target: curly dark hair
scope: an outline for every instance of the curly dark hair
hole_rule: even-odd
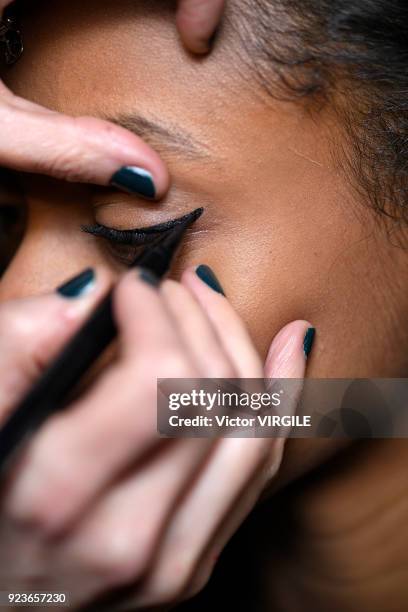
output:
[[[352,155],[345,154],[343,161],[352,175],[354,185],[371,202],[378,213],[391,217],[393,221],[408,221],[408,0],[240,0],[231,4],[229,19],[239,37],[243,61],[250,64],[261,84],[273,95],[281,95],[303,100],[306,105],[319,107],[329,101],[341,117],[345,132],[352,146]],[[278,79],[271,77],[271,66],[274,74]]]

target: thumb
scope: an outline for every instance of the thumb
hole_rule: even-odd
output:
[[[127,192],[151,199],[162,197],[169,187],[169,175],[166,167],[157,153],[140,138],[128,130],[106,121],[90,117],[69,117],[55,112],[16,96],[0,80],[0,122],[2,129],[0,144],[0,166],[24,172],[45,174],[72,182],[86,182],[104,185],[111,185]],[[10,4],[12,0],[0,0],[0,20],[4,9]]]
[[[314,327],[307,321],[299,320],[290,323],[281,329],[272,342],[266,359],[264,371],[266,378],[295,378],[302,379],[305,374],[307,359],[309,357],[313,344],[315,333]]]
[[[16,96],[0,81],[0,123],[2,127],[2,136],[0,140],[0,165],[18,171],[44,174],[72,182],[86,182],[104,185],[111,185],[125,191],[151,199],[160,197],[167,191],[169,180],[168,171],[158,154],[139,137],[127,130],[112,123],[91,117],[69,117],[50,110]]]
[[[272,392],[274,385],[274,379],[294,379],[288,386],[288,391],[285,395],[282,414],[292,416],[296,414],[297,407],[303,387],[303,383],[308,358],[312,348],[315,335],[315,329],[308,321],[298,320],[285,325],[275,337],[270,347],[264,369],[265,381],[268,392]],[[281,464],[286,440],[290,434],[291,427],[282,426],[276,441],[273,459],[269,467],[267,475],[268,479],[272,481]],[[269,494],[269,485],[265,490],[265,495]]]
[[[30,298],[6,302],[0,306],[0,420],[3,421],[5,416],[21,398],[38,377],[43,370],[78,328],[107,290],[108,284],[107,279],[97,278],[95,272],[89,268],[51,294]]]

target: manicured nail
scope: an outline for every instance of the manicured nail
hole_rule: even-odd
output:
[[[306,358],[308,357],[312,349],[316,331],[315,328],[311,327],[309,328],[308,328],[304,338],[303,345],[304,355],[305,353]]]
[[[61,295],[66,298],[79,298],[88,293],[95,283],[95,273],[93,269],[90,268],[85,270],[81,273],[59,287],[57,288],[57,292]]]
[[[196,273],[199,278],[211,288],[215,291],[225,296],[225,294],[217,278],[209,266],[205,265],[201,265],[196,268]]]
[[[122,168],[114,174],[110,182],[112,186],[131,194],[136,194],[148,199],[154,199],[156,196],[156,190],[152,175],[145,169],[133,166],[122,167]]]
[[[154,287],[155,287],[159,286],[160,282],[160,281],[153,273],[148,270],[144,268],[140,268],[138,272],[138,276],[141,280]]]

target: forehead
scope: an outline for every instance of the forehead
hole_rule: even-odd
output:
[[[75,116],[86,115],[108,118],[138,114],[150,121],[179,127],[212,150],[217,158],[229,157],[234,146],[244,149],[252,138],[253,123],[246,111],[246,99],[252,116],[261,127],[254,104],[258,101],[253,93],[254,87],[245,87],[239,71],[233,69],[232,50],[228,44],[218,44],[215,51],[206,58],[198,58],[187,52],[180,41],[176,28],[174,14],[175,2],[157,0],[71,0],[58,3],[27,0],[22,16],[25,51],[22,58],[5,76],[6,82],[15,93],[52,109]],[[161,152],[160,139],[150,141]],[[240,140],[239,145],[234,145],[231,139]],[[241,125],[244,115],[247,128]]]
[[[169,2],[123,0],[116,2],[109,0],[72,0],[63,3],[27,2],[27,8],[23,10],[24,56],[13,68],[7,71],[5,79],[15,92],[48,107],[72,114],[116,115],[128,113],[141,105],[148,106],[153,114],[165,112],[176,115],[181,111],[187,120],[190,108],[196,119],[207,114],[209,102],[214,108],[226,103],[225,83],[232,80],[222,51],[205,59],[195,58],[184,49],[177,35],[173,10]],[[230,104],[234,100],[228,95]]]
[[[318,157],[328,158],[326,138],[321,125],[307,119],[299,106],[270,98],[255,85],[227,34],[208,57],[197,58],[188,53],[181,44],[175,25],[174,12],[175,3],[167,0],[65,0],[59,4],[43,0],[28,0],[23,14],[24,54],[17,64],[5,74],[5,81],[15,93],[52,109],[74,115],[91,115],[106,118],[138,116],[155,123],[183,129],[201,143],[214,161],[219,185],[226,186],[226,168],[232,184],[241,185],[246,174],[242,169],[251,166],[252,185],[257,185],[256,175],[264,173],[267,163],[269,168],[267,183],[281,184],[286,191],[288,173],[299,167],[299,150],[306,161]],[[308,176],[322,169],[308,161]],[[159,136],[152,144],[163,154]]]
[[[286,132],[292,133],[297,120],[295,107],[276,104],[259,92],[240,63],[236,49],[223,36],[209,56],[200,59],[187,52],[180,41],[175,25],[174,2],[155,0],[71,0],[58,3],[27,0],[27,9],[23,11],[23,28],[25,51],[22,58],[6,75],[6,82],[14,92],[49,108],[75,116],[86,115],[108,118],[138,114],[150,121],[180,126],[208,148],[223,166],[227,159],[234,158],[250,149],[256,163],[263,158],[262,148],[271,150],[271,130],[275,141],[288,138]],[[153,139],[152,144],[161,152],[160,142]]]

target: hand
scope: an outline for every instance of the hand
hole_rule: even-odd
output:
[[[229,438],[223,439],[160,439],[156,431],[156,378],[226,378],[303,377],[306,363],[302,343],[309,324],[300,320],[287,325],[273,341],[265,370],[243,324],[225,296],[208,287],[193,270],[187,270],[180,283],[168,280],[158,289],[131,270],[115,289],[115,312],[120,332],[119,356],[66,412],[53,416],[29,444],[4,485],[0,508],[0,560],[7,587],[22,590],[68,591],[71,605],[79,606],[114,588],[126,585],[132,587],[132,596],[126,603],[135,607],[168,603],[193,594],[204,585],[223,546],[255,504],[280,465],[284,439]],[[43,366],[79,324],[104,290],[103,277],[85,297],[67,301],[55,294],[0,306],[0,370],[0,396],[8,411]]]
[[[167,191],[169,184],[168,172],[159,155],[138,137],[130,132],[114,124],[91,117],[67,117],[16,96],[0,81],[0,121],[1,127],[0,150],[0,165],[18,171],[44,174],[74,182],[88,182],[103,185],[111,183],[118,187],[149,198],[160,198]],[[192,52],[203,53],[209,50],[209,40],[219,21],[223,10],[224,0],[180,0],[177,21],[183,41]],[[9,5],[11,0],[0,0],[0,13]],[[125,168],[132,168],[125,176],[116,174]]]

